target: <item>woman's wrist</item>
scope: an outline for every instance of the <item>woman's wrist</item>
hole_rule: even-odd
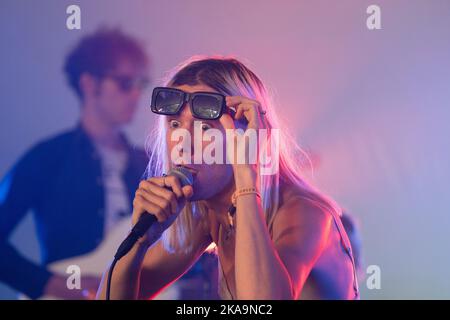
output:
[[[145,242],[143,241],[137,241],[127,254],[120,260],[120,264],[121,263],[125,266],[128,271],[133,270],[133,272],[140,270],[140,268],[147,252],[150,246]]]
[[[251,165],[237,165],[233,167],[236,189],[243,188],[256,187],[256,181],[257,173],[255,168]]]

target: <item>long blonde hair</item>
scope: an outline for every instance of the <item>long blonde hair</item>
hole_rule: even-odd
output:
[[[280,128],[271,97],[260,79],[242,63],[235,58],[216,56],[209,57],[201,56],[195,56],[182,63],[170,72],[164,82],[164,86],[196,85],[201,84],[206,85],[225,95],[242,96],[257,100],[266,112],[265,119],[267,129]],[[279,169],[276,174],[266,175],[259,174],[259,188],[261,195],[262,206],[269,232],[272,232],[273,221],[280,204],[280,180],[296,186],[300,195],[326,210],[341,215],[341,210],[337,204],[305,181],[301,174],[302,168],[299,164],[299,156],[305,157],[306,155],[293,138],[286,130],[280,130],[279,147]],[[202,201],[188,203],[174,222],[162,235],[162,240],[165,248],[170,252],[181,250],[187,252],[193,248],[189,240],[196,224],[206,221],[206,209]],[[147,169],[147,176],[159,176],[168,171],[170,166],[166,141],[166,130],[164,118],[161,117],[156,127],[147,139],[146,147],[150,160]]]

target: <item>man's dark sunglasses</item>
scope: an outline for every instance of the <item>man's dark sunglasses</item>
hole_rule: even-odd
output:
[[[119,87],[122,91],[127,92],[131,90],[136,87],[137,88],[143,90],[147,87],[148,87],[149,81],[147,78],[143,77],[133,77],[121,75],[111,75],[111,74],[106,76],[106,77],[111,79],[116,82]]]
[[[220,118],[223,113],[229,113],[234,118],[235,111],[227,107],[226,104],[225,96],[219,93],[201,92],[189,93],[178,89],[165,87],[156,87],[153,91],[151,103],[151,109],[153,113],[164,115],[175,115],[179,114],[184,104],[190,101],[190,109],[192,114],[195,118],[207,120],[215,120]]]

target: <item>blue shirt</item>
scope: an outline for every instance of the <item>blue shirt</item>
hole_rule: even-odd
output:
[[[102,184],[100,159],[89,137],[80,124],[75,128],[39,143],[26,152],[6,175],[0,184],[0,280],[31,298],[37,298],[43,294],[44,287],[52,274],[46,267],[48,263],[87,253],[97,247],[103,239],[104,221],[104,190]],[[9,236],[30,208],[32,210],[41,249],[43,266],[39,266],[22,256],[9,242]],[[126,185],[131,205],[140,180],[144,178],[148,157],[143,150],[131,146],[122,134],[128,153],[128,162],[122,178]],[[128,213],[132,213],[132,205]]]

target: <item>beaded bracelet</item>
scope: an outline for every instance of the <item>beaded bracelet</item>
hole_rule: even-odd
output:
[[[235,191],[232,196],[231,199],[232,204],[235,206],[236,204],[236,199],[240,196],[250,194],[254,194],[260,198],[262,197],[255,187],[251,187],[249,188],[243,188]]]

